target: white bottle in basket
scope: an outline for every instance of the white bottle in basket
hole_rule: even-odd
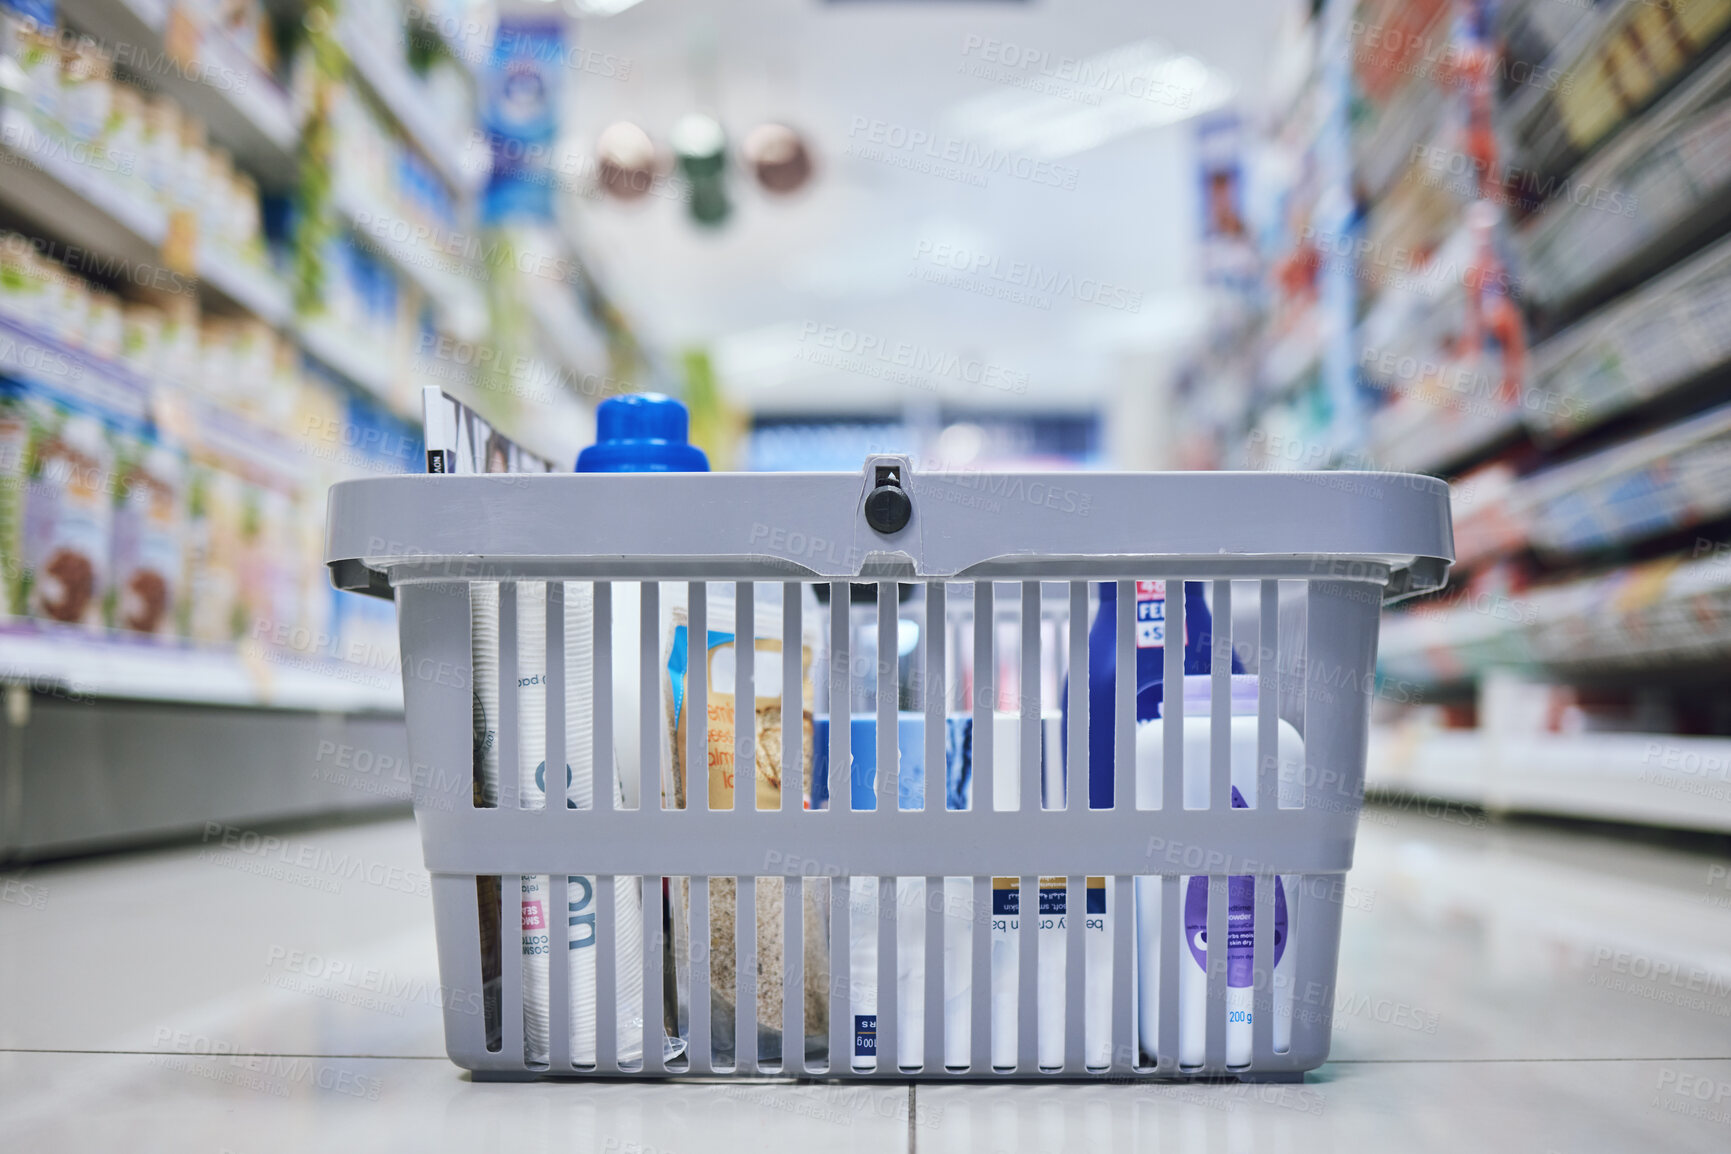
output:
[[[549,952],[560,937],[569,954],[570,1018],[562,1027],[568,1029],[573,1060],[581,1065],[595,1061],[596,1039],[595,949],[620,949],[617,984],[618,1016],[622,1031],[617,1058],[629,1062],[641,1058],[643,1041],[642,934],[643,903],[640,889],[631,878],[616,896],[617,938],[603,939],[595,923],[595,875],[567,875],[567,911],[553,911],[546,875],[530,875],[522,878],[522,946],[525,1058],[532,1065],[546,1064],[550,1058]],[[591,619],[594,587],[588,582],[564,582],[565,760],[564,789],[556,770],[549,782],[546,764],[546,583],[517,583],[518,621],[519,806],[543,809],[551,801],[587,809],[594,802]],[[617,776],[610,782],[617,802],[621,790]]]
[[[1179,949],[1179,1065],[1185,1068],[1204,1065],[1208,1008],[1206,990],[1208,877],[1199,875],[1179,878],[1184,940]],[[1252,980],[1253,880],[1233,875],[1228,884],[1226,1065],[1243,1066],[1251,1061],[1253,990]],[[1156,1055],[1159,1025],[1160,939],[1163,901],[1159,876],[1136,879],[1139,1019],[1143,1052]],[[1183,802],[1186,809],[1204,809],[1209,803],[1211,720],[1209,674],[1185,677]],[[1257,675],[1232,675],[1230,760],[1233,808],[1257,806]],[[1277,1052],[1289,1048],[1292,1010],[1292,956],[1286,894],[1294,879],[1282,876],[1276,886],[1273,1044]],[[1161,797],[1164,757],[1164,718],[1137,725],[1137,792],[1139,807],[1149,807]],[[1279,720],[1275,755],[1280,804],[1290,808],[1302,803],[1303,742],[1293,725]]]

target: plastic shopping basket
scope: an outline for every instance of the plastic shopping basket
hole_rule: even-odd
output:
[[[327,560],[337,587],[396,600],[417,818],[433,893],[449,1056],[478,1077],[764,1075],[886,1078],[1301,1077],[1328,1057],[1340,923],[1359,813],[1381,604],[1442,585],[1453,555],[1447,485],[1430,477],[1376,473],[984,473],[918,470],[905,456],[875,456],[860,474],[576,474],[383,477],[342,482],[331,489]],[[690,637],[706,637],[706,589],[734,582],[741,622],[780,585],[782,718],[802,717],[802,614],[820,613],[825,658],[813,665],[839,708],[871,677],[885,682],[863,719],[827,726],[828,807],[790,783],[776,808],[710,808],[699,787],[681,807],[656,797],[673,741],[693,766],[711,762],[702,724],[670,739],[666,606],[674,595],[688,603]],[[589,583],[594,766],[634,744],[636,809],[597,788],[594,805],[527,804],[513,772],[500,774],[496,804],[479,792],[471,596],[485,587],[498,602],[498,740],[503,764],[516,765],[522,695],[546,693],[546,766],[566,762],[566,582]],[[595,879],[594,1044],[579,1065],[569,1032],[572,950],[547,949],[550,1046],[543,1060],[526,1054],[517,885],[546,877],[551,911],[564,911],[583,875]],[[1136,649],[1150,639],[1141,616],[1155,581],[1209,593],[1212,667],[1162,703],[1161,776],[1138,790]],[[737,965],[732,1031],[713,1030],[708,879],[734,879],[738,911],[752,910],[766,878],[785,896],[781,974]],[[839,887],[852,878],[925,879],[927,897],[962,886],[974,914],[929,899],[912,919],[878,903],[874,1061],[861,1062],[860,974],[848,944],[860,925]],[[1109,807],[1089,807],[1089,620],[1107,582],[1116,595]],[[623,879],[641,878],[645,1017],[681,1041],[622,1059],[620,992]],[[1232,760],[1234,660],[1254,673],[1255,802],[1238,802]],[[959,701],[970,719],[975,789],[969,808],[947,808],[939,785]],[[1194,1057],[1181,1053],[1180,960],[1197,947],[1206,987]],[[1095,911],[1089,883],[1109,897],[1108,965],[1084,965],[1085,918],[1047,919],[1046,908]],[[545,601],[546,672],[519,670],[518,606]],[[1163,602],[1165,686],[1184,681],[1185,596]],[[946,1021],[947,953],[958,932],[971,939],[971,991]],[[991,921],[995,882],[1030,897],[1012,945]],[[812,730],[790,723],[780,738],[781,781],[800,782]],[[620,730],[616,655],[634,646],[639,714]],[[933,775],[923,805],[907,809],[897,770],[920,750]],[[876,809],[862,808],[851,748],[875,737]],[[1274,778],[1286,725],[1302,737],[1302,779],[1295,792]],[[1185,794],[1186,737],[1203,735],[1206,807]],[[676,707],[706,718],[705,663],[693,660]],[[923,975],[898,980],[898,934],[913,942],[923,917]],[[784,1053],[765,1058],[756,1021],[764,1005],[778,1007]],[[876,632],[850,628],[848,611],[876,587]],[[624,587],[641,605],[635,637],[613,628]],[[739,913],[735,958],[753,959],[759,923]],[[817,926],[828,958],[811,964],[811,901],[833,893]],[[738,668],[737,699],[757,702],[763,663]],[[1156,925],[1137,927],[1135,886],[1161,898]],[[733,763],[756,765],[756,727],[740,725]],[[1252,972],[1228,974],[1230,951],[1204,948],[1235,935]],[[1068,709],[1062,741],[1041,707],[1041,687]],[[1017,766],[1013,795],[991,767],[996,749]],[[1110,1041],[1085,1039],[1084,1020],[1099,1010]],[[1055,1047],[1039,1044],[1041,1015],[1062,1022]],[[1198,894],[1206,895],[1205,927],[1183,925]],[[912,587],[924,627],[895,608]],[[1243,885],[1255,918],[1228,921]],[[1140,1003],[1157,1003],[1157,1027],[1138,1029]],[[1061,964],[1066,981],[1043,991],[1037,975]],[[966,1021],[966,1064],[954,1060],[957,1021]],[[1054,765],[1071,784],[1066,801],[1049,789]],[[1229,1034],[1247,1027],[1249,1050],[1230,1056]],[[1007,1060],[992,1038],[1008,1028],[1016,1040]],[[486,941],[505,942],[502,960],[484,961]],[[867,641],[894,660],[859,660]],[[992,968],[1015,958],[1014,986]],[[828,609],[802,591],[822,585]]]

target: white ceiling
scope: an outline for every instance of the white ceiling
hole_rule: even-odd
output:
[[[663,148],[675,119],[694,110],[717,116],[735,143],[761,120],[783,120],[807,134],[818,167],[811,185],[791,198],[772,198],[736,169],[730,184],[735,214],[722,230],[701,230],[671,193],[628,205],[593,197],[571,207],[571,227],[598,276],[649,346],[671,352],[695,343],[711,348],[728,392],[755,410],[891,411],[932,399],[972,406],[1088,407],[1118,385],[1126,353],[1165,349],[1194,329],[1199,311],[1193,243],[1197,219],[1191,128],[1173,102],[1120,95],[1126,76],[1168,83],[1153,95],[1189,92],[1193,103],[1209,103],[1222,83],[1253,101],[1292,0],[974,2],[750,0],[720,6],[705,0],[646,0],[615,16],[580,20],[567,119],[567,146],[588,155],[603,126],[623,118],[640,123]],[[960,181],[910,166],[970,142],[1015,159],[1015,172],[963,160]],[[876,124],[895,141],[920,132],[934,144],[861,155]],[[1046,280],[1047,292],[1005,300],[1024,264]],[[1065,79],[1066,59],[1103,65],[1107,81]],[[630,60],[628,80],[606,76],[605,55]],[[1020,53],[1044,53],[1045,69],[1008,65]],[[888,379],[912,357],[917,384]],[[979,259],[1000,274],[955,272]],[[962,276],[967,284],[929,283],[942,275]],[[1042,158],[1056,167],[1025,175]],[[1123,133],[1090,148],[1094,135]]]

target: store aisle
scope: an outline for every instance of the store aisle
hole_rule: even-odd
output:
[[[1368,808],[1347,890],[1333,1060],[1302,1086],[1195,1085],[932,1087],[768,1084],[473,1085],[443,1057],[430,907],[414,827],[408,820],[270,835],[213,828],[199,845],[41,869],[0,880],[0,1064],[0,1132],[9,1151],[143,1150],[696,1151],[740,1149],[1103,1150],[1725,1150],[1731,1143],[1731,882],[1726,861],[1552,829],[1488,824],[1474,813]]]

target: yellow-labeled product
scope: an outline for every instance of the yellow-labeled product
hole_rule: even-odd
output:
[[[1707,47],[1731,22],[1731,0],[1688,0],[1687,4],[1673,1],[1668,4],[1654,4],[1655,8],[1660,9],[1681,28],[1694,53]]]

